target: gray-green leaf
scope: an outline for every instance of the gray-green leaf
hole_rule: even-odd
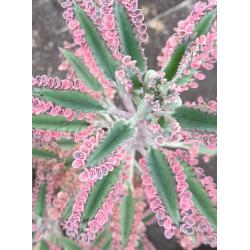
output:
[[[118,0],[115,4],[115,15],[116,17],[118,30],[120,37],[122,47],[122,51],[125,55],[129,55],[133,58],[132,59],[137,61],[137,67],[142,71],[140,72],[145,72],[146,70],[146,65],[145,60],[142,49],[141,48],[137,39],[136,39],[133,27],[132,27],[125,10],[122,6],[122,5],[118,3]]]
[[[44,149],[32,148],[32,157],[44,159],[57,159],[59,158],[58,155],[53,152],[49,151]]]
[[[196,37],[198,37],[202,35],[206,35],[209,31],[213,23],[216,16],[216,10],[211,10],[205,15],[204,15],[201,19],[196,25],[194,29],[194,30],[196,33]]]
[[[44,182],[40,184],[40,186],[38,196],[36,207],[36,215],[40,217],[43,217],[45,212],[46,204],[46,182],[45,184]]]
[[[89,126],[89,122],[88,124],[85,120],[78,120],[68,121],[65,117],[61,116],[54,116],[46,115],[42,114],[44,115],[33,115],[32,118],[32,128],[39,129],[49,130],[53,131],[72,132],[77,133],[85,129],[85,128]],[[65,139],[64,142],[66,141],[70,141]],[[60,143],[59,141],[58,144]]]
[[[85,33],[85,38],[96,60],[98,65],[99,65],[107,77],[112,80],[115,80],[115,71],[117,70],[118,66],[117,62],[115,60],[112,56],[104,41],[92,21],[90,20],[79,6],[79,5],[75,4],[74,9],[75,14],[80,23],[81,28],[84,29]]]
[[[196,130],[194,129],[201,130],[205,130],[215,132],[217,131],[217,116],[213,114],[208,114],[210,113],[200,111],[200,110],[183,106],[178,108],[177,108],[172,115],[180,124],[183,129],[187,129]]]
[[[129,189],[128,195],[123,197],[120,207],[121,217],[121,227],[122,245],[123,249],[126,247],[132,227],[134,219],[135,209],[135,201],[133,196],[132,195],[132,191]]]
[[[75,195],[71,195],[73,196],[71,197],[66,205],[62,214],[62,218],[65,220],[67,220],[70,216],[72,212],[72,210],[75,200]]]
[[[60,49],[64,56],[69,62],[72,67],[75,71],[77,75],[83,82],[83,83],[91,89],[95,91],[98,91],[102,89],[100,84],[96,78],[90,73],[88,68],[85,65],[80,59],[80,58],[76,56],[76,55],[69,51],[64,49]]]
[[[116,122],[114,126],[108,133],[101,144],[93,152],[88,159],[87,164],[92,167],[99,163],[103,160],[111,153],[117,149],[120,146],[128,139],[134,135],[134,130],[130,125],[130,124],[122,120],[117,122]]]
[[[179,225],[180,219],[179,209],[178,204],[175,181],[171,170],[169,164],[165,158],[164,154],[160,151],[151,147],[149,150],[148,155],[148,164],[149,170],[153,179],[153,182],[157,190],[158,194],[167,210],[169,214],[172,218],[176,225]]]
[[[45,240],[40,240],[37,245],[36,248],[36,250],[49,250],[49,247]]]
[[[64,237],[61,238],[57,240],[61,241],[60,242],[60,245],[64,247],[65,250],[81,250],[83,249],[79,246],[72,240],[68,238]]]
[[[82,215],[81,221],[84,223],[93,218],[101,207],[103,202],[107,197],[112,188],[116,183],[118,180],[119,175],[124,165],[123,163],[118,167],[117,167],[111,172],[106,176],[104,176],[101,180],[96,183],[92,189],[89,194],[88,199],[85,205],[85,209],[83,214]]]
[[[87,112],[95,112],[104,110],[104,109],[100,103],[88,95],[79,91],[71,90],[58,90],[42,88],[34,88],[34,94],[47,101],[51,101],[53,103],[57,105],[59,105],[65,108],[69,108],[73,110]]]
[[[197,180],[191,167],[186,164],[187,163],[182,162],[182,165],[187,176],[187,180],[189,187],[189,189],[192,193],[192,199],[196,208],[197,208],[202,215],[206,217],[215,230],[217,229],[217,214],[216,209],[213,204],[207,193],[201,185]]]

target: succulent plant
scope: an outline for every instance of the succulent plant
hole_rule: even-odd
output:
[[[184,249],[192,249],[203,243],[216,248],[216,185],[211,177],[205,175],[203,168],[199,167],[198,157],[202,156],[206,162],[216,154],[216,119],[217,103],[213,100],[206,102],[199,96],[196,102],[182,102],[181,93],[190,89],[199,87],[197,81],[205,79],[204,70],[212,70],[216,61],[216,1],[197,2],[189,16],[179,22],[174,34],[169,38],[158,58],[159,70],[148,69],[143,47],[148,38],[147,29],[137,0],[67,0],[61,4],[65,10],[63,16],[73,38],[73,43],[66,43],[60,50],[65,59],[61,63],[59,69],[67,72],[67,79],[44,75],[33,77],[32,117],[33,163],[35,178],[33,192],[33,244],[39,249],[156,249],[146,236],[146,225],[158,223],[168,240],[175,236]]]

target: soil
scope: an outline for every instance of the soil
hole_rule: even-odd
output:
[[[62,15],[63,11],[57,0],[33,0],[33,27],[32,31],[33,43],[33,55],[32,59],[33,75],[44,74],[55,76],[64,77],[65,75],[57,69],[60,61],[59,51],[58,47],[63,47],[63,41],[72,41],[68,32]],[[148,59],[148,63],[149,67],[154,69],[157,64],[156,59],[169,36],[173,33],[173,29],[179,20],[185,18],[192,8],[195,1],[191,0],[141,0],[139,4],[144,13],[146,22],[148,26],[149,40],[145,47],[145,53]],[[215,99],[217,94],[216,87],[217,78],[216,67],[213,70],[206,72],[206,79],[202,81],[198,89],[191,90],[181,96],[183,100],[195,100],[199,95],[203,96],[206,100]],[[149,238],[158,250],[181,250],[182,248],[176,243],[175,239],[171,240],[165,240],[162,229],[158,225],[148,226],[147,233]],[[201,163],[207,174],[212,175],[216,179],[216,156],[207,164]],[[212,248],[206,246],[202,246],[197,249],[203,250]]]

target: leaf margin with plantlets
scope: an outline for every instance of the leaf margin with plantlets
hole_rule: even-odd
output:
[[[132,194],[132,190],[129,187],[128,194],[123,197],[120,204],[120,213],[121,217],[120,221],[121,225],[121,244],[123,249],[125,248],[128,242],[134,219],[135,211],[135,206],[136,202]]]
[[[37,216],[42,218],[44,216],[46,208],[46,193],[47,187],[46,182],[41,182],[40,186],[39,187],[38,197],[36,202],[35,211],[35,212]]]
[[[189,37],[178,45],[171,57],[168,63],[164,66],[163,66],[161,70],[165,73],[165,78],[169,81],[171,81],[175,76],[179,67],[180,63],[182,59],[185,54],[186,50],[191,42],[192,42],[198,37],[202,35],[204,35],[208,33],[210,29],[214,19],[216,16],[216,12],[213,8],[212,10],[208,11],[195,26],[194,29],[196,31],[196,35],[192,37]]]
[[[32,157],[36,158],[47,159],[53,159],[58,160],[59,158],[59,156],[55,153],[51,151],[45,149],[37,148],[33,147],[32,150]]]
[[[99,163],[106,158],[109,154],[113,152],[126,141],[130,138],[135,134],[135,132],[130,123],[125,121],[126,120],[120,120],[113,124],[115,125],[109,130],[109,131],[106,135],[103,140],[97,147],[90,155],[87,161],[87,165],[91,167],[93,167],[97,164]]]
[[[217,214],[216,209],[212,202],[207,193],[202,186],[197,180],[195,176],[195,174],[191,166],[190,166],[186,163],[183,161],[181,161],[181,165],[184,167],[184,171],[187,177],[187,182],[189,186],[189,189],[192,194],[192,199],[195,206],[203,216],[207,218],[209,222],[215,230],[216,232],[217,228]]]
[[[88,198],[85,204],[85,208],[83,214],[82,212],[81,221],[82,226],[81,230],[82,230],[88,221],[94,218],[100,208],[107,197],[112,188],[117,182],[119,178],[120,173],[124,167],[125,165],[123,161],[122,163],[111,172],[110,172],[100,180],[97,181],[89,193]],[[95,197],[99,197],[98,199]]]
[[[129,55],[134,60],[136,60],[136,64],[139,69],[140,69],[141,73],[145,72],[147,68],[145,61],[144,55],[139,43],[139,41],[135,38],[135,34],[127,15],[127,14],[123,6],[117,1],[115,4],[114,13],[115,11],[116,22],[119,35],[121,42],[121,48],[124,55]]]
[[[202,130],[214,132],[216,133],[217,131],[217,115],[213,114],[203,111],[198,110],[198,109],[191,108],[184,106],[182,106],[175,109],[171,116],[177,120],[180,124],[183,129],[194,130]]]
[[[164,205],[169,214],[177,226],[179,226],[180,220],[180,214],[178,204],[178,196],[176,190],[176,186],[174,177],[167,160],[164,155],[160,150],[156,149],[151,146],[148,151],[147,165],[155,186],[158,194]]]
[[[80,58],[70,51],[62,48],[60,48],[60,51],[70,64],[72,68],[73,68],[80,80],[82,80],[85,85],[91,89],[95,91],[102,91],[102,87],[100,83],[98,81],[96,77],[91,74],[89,70],[81,60]]]
[[[58,90],[43,88],[33,88],[33,95],[47,101],[50,101],[55,104],[65,108],[69,108],[76,111],[89,112],[100,112],[105,110],[105,108],[96,100],[87,94],[79,91],[73,90]]]
[[[85,38],[88,45],[95,58],[98,65],[106,76],[111,80],[115,81],[115,72],[118,68],[119,63],[112,57],[112,55],[107,47],[100,34],[96,27],[90,19],[84,12],[80,7],[79,5],[75,3],[74,6],[74,11],[75,15],[79,22],[81,27],[85,32]]]
[[[84,120],[78,120],[76,119],[72,121],[67,120],[64,116],[53,116],[45,114],[41,114],[39,115],[32,115],[32,128],[36,129],[40,129],[53,131],[68,132],[72,132],[77,133],[88,127],[90,124]],[[59,140],[57,143],[60,144]]]

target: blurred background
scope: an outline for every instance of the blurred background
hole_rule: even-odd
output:
[[[60,62],[59,51],[58,47],[63,47],[63,42],[67,41],[71,42],[72,40],[66,27],[65,22],[62,16],[63,10],[57,0],[32,0],[33,6],[32,36],[33,42],[32,50],[33,54],[32,61],[33,75],[44,74],[54,76],[65,77],[65,74],[61,72],[57,69]],[[192,0],[139,0],[139,5],[145,16],[145,21],[148,26],[149,42],[145,46],[145,53],[148,60],[149,68],[157,69],[157,61],[156,59],[169,36],[173,33],[173,28],[176,27],[178,21],[185,18],[188,15],[196,1]],[[205,100],[216,99],[217,94],[216,89],[217,76],[216,67],[213,70],[205,72],[207,78],[200,83],[199,89],[192,89],[181,95],[183,101],[187,100],[196,101],[198,96],[203,96]],[[148,237],[158,250],[180,250],[182,249],[174,239],[170,240],[165,239],[161,228],[157,225],[149,226],[147,232]],[[201,166],[204,167],[206,173],[213,176],[216,182],[216,158],[214,157],[207,165],[201,160]],[[204,250],[213,249],[206,246],[202,246],[197,249]]]

